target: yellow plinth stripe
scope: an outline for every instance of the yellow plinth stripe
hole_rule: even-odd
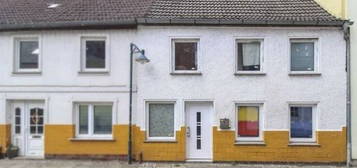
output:
[[[10,140],[11,134],[11,126],[7,124],[3,125],[0,125],[0,145],[2,148],[2,152],[4,152],[5,151],[7,146],[11,143],[11,138]]]
[[[117,125],[113,126],[113,137],[114,141],[98,141],[94,140],[82,141],[76,141],[70,140],[75,137],[75,125],[45,125],[45,154],[60,155],[68,154],[75,155],[127,155],[128,129],[128,125]]]
[[[289,146],[289,131],[264,131],[264,137],[265,145],[235,145],[235,135],[234,131],[218,131],[215,126],[213,133],[214,139],[214,161],[244,161],[267,162],[272,162],[276,161],[283,162],[346,162],[346,130],[344,127],[342,131],[317,131],[317,142],[320,146]]]
[[[185,148],[186,140],[186,134],[185,127],[182,127],[180,131],[176,131],[176,141],[172,142],[150,142],[146,141],[146,133],[145,131],[141,131],[139,127],[134,127],[135,136],[134,143],[134,152],[136,156],[135,156],[137,160],[140,159],[140,155],[141,155],[143,160],[146,161],[185,161],[186,159],[186,146]]]

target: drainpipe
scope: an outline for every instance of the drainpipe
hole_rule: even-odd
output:
[[[346,42],[346,64],[347,80],[346,105],[346,113],[347,133],[347,148],[346,159],[347,157],[346,166],[349,168],[351,164],[351,152],[352,154],[351,148],[352,150],[351,143],[351,55],[350,30],[350,26],[354,23],[350,21],[346,21],[343,25],[344,38]]]

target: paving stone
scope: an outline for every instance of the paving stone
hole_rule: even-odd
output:
[[[4,159],[0,161],[0,168],[302,168],[300,167],[309,168],[339,168],[346,167],[343,165],[318,165],[296,164],[240,164],[218,163],[141,163],[143,164],[135,163],[129,166],[126,162],[118,161],[96,161],[74,160],[12,160]]]

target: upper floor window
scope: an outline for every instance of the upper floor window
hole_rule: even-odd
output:
[[[262,71],[262,59],[263,61],[262,52],[262,46],[263,48],[262,40],[246,39],[248,40],[237,40],[237,71],[240,72],[247,72],[252,71],[256,72],[258,71]]]
[[[175,104],[172,102],[161,102],[157,103],[148,103],[148,138],[151,139],[157,140],[164,139],[173,139],[175,134],[174,127],[174,114],[175,108],[174,110]]]
[[[198,71],[198,52],[199,40],[195,39],[175,39],[172,41],[173,59],[173,71],[178,72],[191,72]]]
[[[262,139],[262,119],[261,104],[241,104],[237,105],[237,140],[240,141],[261,141]]]
[[[107,65],[107,55],[106,38],[104,37],[86,37],[82,38],[82,71],[90,71],[88,72],[95,71],[106,71],[108,70]]]
[[[315,106],[313,105],[291,105],[290,108],[290,137],[291,141],[296,142],[311,142],[315,140],[315,114]]]
[[[102,103],[79,103],[81,104],[77,104],[77,108],[76,112],[77,120],[76,127],[77,125],[77,136],[82,137],[86,137],[107,136],[111,136],[112,134],[112,128],[113,122],[112,124],[113,119],[112,104]]]
[[[315,39],[291,39],[290,42],[290,55],[291,59],[290,70],[292,72],[316,72],[317,70],[317,40]]]
[[[15,41],[15,71],[18,72],[39,72],[40,70],[40,50],[39,39],[35,37],[33,38],[16,38]]]

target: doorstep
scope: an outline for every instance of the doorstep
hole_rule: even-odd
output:
[[[8,160],[44,160],[45,158],[41,156],[20,156],[16,157]]]

